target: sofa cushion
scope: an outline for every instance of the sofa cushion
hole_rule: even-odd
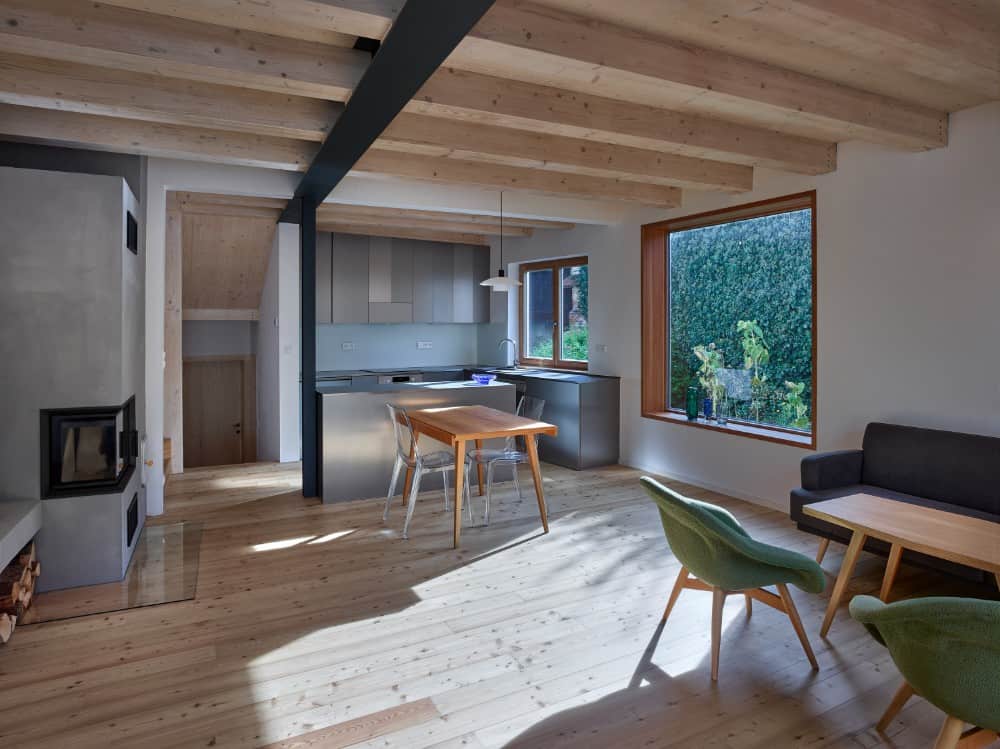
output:
[[[955,511],[965,508],[1000,517],[1000,438],[872,422],[866,429],[863,445],[862,483],[910,497],[916,505],[931,499],[954,507],[943,508]]]

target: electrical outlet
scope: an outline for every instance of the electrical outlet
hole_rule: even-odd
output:
[[[608,349],[607,345],[605,344],[597,344],[596,347],[596,351],[600,353],[607,353]]]
[[[423,350],[432,349],[433,345],[432,341],[422,341],[418,340],[416,343],[416,349]]]
[[[341,347],[342,351],[354,351],[357,349],[357,345],[353,342],[342,342]]]

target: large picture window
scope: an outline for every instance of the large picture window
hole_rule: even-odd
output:
[[[588,325],[588,293],[589,289],[588,262],[586,256],[566,259],[529,263],[521,266],[520,333],[521,361],[532,365],[579,369],[587,368],[589,342]]]
[[[815,192],[811,192],[643,226],[643,415],[807,446],[815,446]]]

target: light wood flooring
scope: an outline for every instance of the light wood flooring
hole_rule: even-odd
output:
[[[826,642],[817,635],[826,599],[792,590],[822,670],[811,672],[786,616],[759,605],[748,620],[740,597],[732,597],[725,610],[720,682],[709,683],[710,596],[693,591],[683,593],[665,630],[657,626],[679,565],[665,543],[657,514],[637,483],[639,472],[622,467],[576,472],[543,465],[552,533],[541,535],[533,496],[518,501],[509,484],[500,485],[490,528],[465,528],[460,551],[451,549],[451,522],[438,491],[421,496],[408,542],[401,540],[402,508],[398,505],[384,527],[379,500],[325,506],[299,496],[297,466],[260,465],[196,470],[170,480],[166,514],[153,522],[197,521],[203,524],[201,560],[195,600],[25,627],[0,652],[0,746],[7,747],[447,747],[765,747],[929,747],[943,716],[927,703],[915,698],[882,738],[871,728],[900,682],[886,651],[841,611]],[[797,531],[784,514],[675,483],[681,490],[731,508],[755,537],[813,554],[817,539]],[[895,593],[993,594],[903,564]],[[848,593],[877,592],[884,560],[865,554]],[[834,544],[823,566],[835,573],[844,549]]]

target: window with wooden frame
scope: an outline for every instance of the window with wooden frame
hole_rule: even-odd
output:
[[[587,256],[522,264],[520,268],[520,362],[536,366],[576,369],[586,369],[588,365],[589,337],[588,326],[589,274]]]
[[[642,226],[642,415],[646,417],[814,449],[816,445],[816,194],[811,191]]]

